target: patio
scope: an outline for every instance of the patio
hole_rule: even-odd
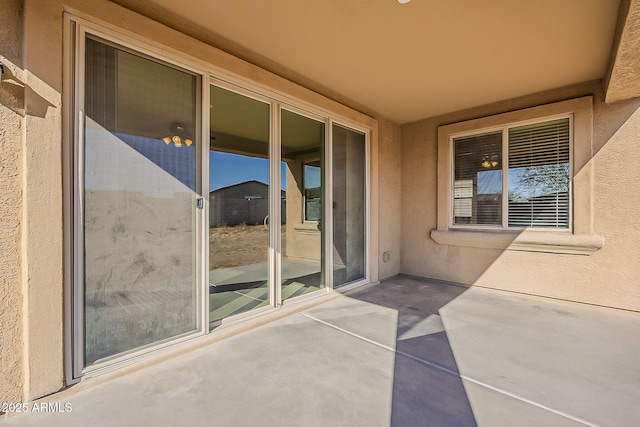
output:
[[[10,426],[137,426],[141,425],[242,426],[574,426],[586,425],[611,426],[637,425],[640,416],[640,314],[636,313],[400,276],[368,286],[251,330],[153,364],[147,364],[132,372],[106,380],[97,377],[41,401],[72,404],[72,412],[31,413],[4,418],[0,424]]]

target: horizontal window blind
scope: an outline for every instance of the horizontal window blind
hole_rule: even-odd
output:
[[[568,117],[545,122],[510,128],[508,132],[508,176],[509,181],[508,226],[514,227],[569,228],[570,141],[570,126]]]
[[[321,188],[316,188],[312,189],[305,189],[305,221],[319,221],[321,217]]]
[[[453,224],[475,225],[490,225],[501,226],[502,219],[502,131],[454,139],[454,153],[455,171],[453,187],[454,198],[453,209]]]

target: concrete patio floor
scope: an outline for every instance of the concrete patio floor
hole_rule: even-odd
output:
[[[72,404],[72,413],[29,413],[0,420],[2,426],[429,426],[640,426],[640,314],[477,288],[470,288],[401,276],[332,299],[298,313],[168,359],[109,380],[90,379],[74,392],[74,387],[43,401]]]

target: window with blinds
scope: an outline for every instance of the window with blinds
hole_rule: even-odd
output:
[[[541,228],[568,229],[570,220],[570,118],[563,118],[517,126],[507,126],[494,132],[461,137],[453,139],[454,167],[452,208],[454,225],[479,225],[506,228]],[[507,150],[502,149],[504,140]]]
[[[569,228],[570,140],[570,127],[568,118],[510,128],[508,134],[508,227]]]

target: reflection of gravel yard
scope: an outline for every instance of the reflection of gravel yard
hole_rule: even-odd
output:
[[[210,247],[210,266],[211,270],[252,264],[262,262],[266,262],[268,257],[268,247],[269,237],[267,228],[262,225],[250,225],[240,224],[240,225],[229,227],[220,227],[209,229]],[[283,228],[283,245],[284,243],[284,226]]]

